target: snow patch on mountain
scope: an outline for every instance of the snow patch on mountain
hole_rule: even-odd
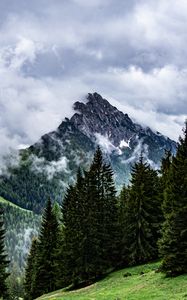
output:
[[[129,143],[129,141],[127,142],[124,140],[123,139],[120,143],[119,148],[126,148],[126,147],[130,148]]]
[[[128,158],[124,160],[122,160],[120,161],[124,164],[129,164],[133,163],[138,160],[143,150],[144,145],[143,144],[143,139],[139,139],[141,140],[138,140],[138,144],[137,145],[134,149],[132,155]]]
[[[112,143],[107,136],[104,136],[99,133],[95,133],[96,142],[102,149],[102,150],[108,154],[110,154],[114,151],[118,150]]]

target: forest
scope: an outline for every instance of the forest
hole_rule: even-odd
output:
[[[32,300],[43,294],[64,287],[71,289],[86,286],[104,277],[114,270],[130,266],[138,265],[154,261],[161,260],[161,266],[158,271],[163,273],[167,276],[172,277],[187,273],[187,149],[187,121],[182,135],[179,139],[176,156],[172,155],[170,151],[166,151],[161,163],[160,171],[153,170],[142,154],[137,162],[132,166],[130,182],[117,194],[115,183],[115,175],[109,163],[104,159],[101,149],[97,148],[92,162],[88,170],[78,169],[76,182],[68,187],[60,208],[52,203],[52,199],[48,199],[42,218],[39,234],[33,238],[25,269],[23,299]],[[0,298],[5,299],[15,299],[8,289],[7,279],[10,275],[7,268],[9,264],[5,250],[5,228],[3,218],[3,210],[0,214]]]

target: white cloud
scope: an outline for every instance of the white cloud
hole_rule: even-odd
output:
[[[111,0],[89,0],[91,1],[83,0],[73,0],[73,2],[84,7],[84,6],[87,7],[95,8],[96,7],[101,7],[107,5],[109,5],[110,1]]]
[[[158,0],[124,1],[102,1],[98,0],[90,1],[79,0],[65,1],[46,1],[44,6],[41,0],[29,2],[25,5],[21,1],[15,0],[10,9],[7,1],[2,0],[0,36],[0,74],[1,78],[0,87],[0,155],[6,153],[9,147],[17,148],[22,144],[32,144],[43,134],[56,128],[65,116],[69,117],[72,113],[71,104],[77,100],[81,100],[86,93],[96,91],[103,95],[119,108],[139,122],[147,125],[175,139],[181,132],[181,128],[187,113],[187,62],[186,58],[187,38],[186,34],[187,18],[187,4],[185,0],[177,1]]]
[[[100,133],[95,133],[96,141],[97,144],[102,148],[105,153],[110,154],[114,151],[115,151],[119,154],[121,154],[121,150],[117,147],[113,145],[111,141],[110,142],[109,137],[101,135]]]
[[[142,140],[139,140],[137,145],[134,149],[132,154],[129,158],[124,160],[123,158],[121,161],[124,165],[125,164],[133,163],[138,160],[141,154],[141,152],[145,149],[143,148],[144,146],[142,144]]]
[[[66,157],[61,157],[58,161],[54,161],[50,162],[47,161],[43,158],[44,157],[40,158],[34,155],[32,155],[31,154],[30,159],[32,163],[32,167],[31,167],[34,172],[43,173],[47,174],[48,180],[51,180],[55,174],[60,173],[60,172],[67,173],[69,172],[68,167],[68,161]]]

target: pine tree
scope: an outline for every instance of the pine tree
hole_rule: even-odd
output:
[[[187,205],[187,120],[186,122],[184,132],[184,138],[180,137],[176,155],[177,156],[173,158],[169,174],[167,185],[165,191],[164,208],[164,214],[165,220],[162,231],[163,233],[162,239],[160,241],[160,252],[163,258],[162,265],[162,269],[167,275],[172,276],[179,275],[177,274],[187,273]]]
[[[129,201],[127,202],[125,215],[126,221],[126,227],[124,235],[124,239],[126,246],[127,251],[126,255],[129,265],[138,264],[147,262],[157,258],[158,252],[157,243],[159,235],[161,212],[161,206],[158,195],[158,180],[156,171],[153,171],[148,164],[143,162],[143,157],[141,156],[138,163],[136,163],[132,169],[132,173],[131,186],[129,196]]]
[[[130,187],[127,187],[124,185],[120,193],[119,198],[119,208],[118,219],[120,236],[119,247],[119,259],[120,257],[119,263],[121,267],[123,267],[127,265],[127,259],[128,245],[128,241],[126,241],[126,229],[128,224],[127,223],[127,219],[128,219],[126,215],[128,210],[127,210],[129,199]]]
[[[113,171],[110,165],[103,162],[103,174],[102,178],[103,182],[104,197],[103,218],[103,224],[101,224],[100,230],[102,231],[103,249],[103,258],[106,263],[106,268],[113,267],[117,265],[119,261],[119,249],[118,251],[119,243],[119,235],[118,212],[118,208],[117,203],[116,190],[114,180],[114,176]]]
[[[62,204],[63,223],[64,227],[64,241],[62,247],[62,259],[64,267],[63,266],[64,275],[62,272],[62,280],[63,284],[67,285],[72,283],[75,285],[80,281],[78,269],[78,260],[80,256],[80,249],[81,247],[79,237],[81,233],[80,231],[79,212],[79,205],[77,195],[77,191],[75,186],[69,186]]]
[[[42,217],[42,222],[38,239],[37,251],[36,256],[36,272],[33,284],[33,294],[34,298],[35,298],[45,293],[47,293],[56,289],[56,277],[58,276],[57,263],[58,242],[59,238],[59,225],[55,215],[53,211],[51,202],[49,199],[48,201]]]
[[[162,207],[163,213],[169,213],[170,210],[171,212],[171,202],[172,202],[169,196],[170,192],[170,179],[171,179],[170,175],[172,163],[172,155],[171,151],[167,151],[166,149],[165,154],[165,155],[162,159],[161,163],[161,167],[160,174],[161,174],[160,179],[160,198],[162,203]]]
[[[96,152],[92,163],[88,172],[84,172],[84,176],[78,171],[76,184],[68,189],[62,205],[64,228],[64,262],[66,273],[65,280],[75,285],[83,283],[88,283],[103,275],[109,268],[113,267],[116,254],[117,215],[116,193],[113,178],[113,173],[109,165],[104,162],[101,150],[98,148]]]
[[[117,203],[116,192],[113,177],[113,172],[109,164],[106,164],[103,158],[102,152],[100,148],[98,147],[95,153],[93,161],[90,167],[88,174],[88,190],[87,194],[88,196],[87,201],[89,204],[89,217],[88,224],[90,229],[89,233],[91,242],[89,247],[90,253],[89,252],[90,264],[90,275],[95,276],[96,278],[101,276],[106,273],[108,269],[112,267],[116,264],[117,256],[118,223],[118,216]]]
[[[5,233],[3,217],[3,211],[0,207],[0,298],[5,299],[7,299],[8,294],[8,290],[6,280],[9,275],[9,274],[7,271],[7,269],[9,262],[7,259],[7,255],[5,253],[5,245],[4,241],[5,237]]]
[[[25,270],[24,289],[24,299],[27,300],[32,300],[34,296],[35,292],[33,289],[35,282],[36,271],[37,265],[36,266],[37,260],[36,262],[37,254],[37,250],[38,242],[37,238],[34,238],[32,241],[31,247],[30,249],[30,253],[28,254],[26,267]]]

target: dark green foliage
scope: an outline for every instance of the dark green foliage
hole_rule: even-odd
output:
[[[117,212],[117,203],[115,187],[113,179],[113,172],[110,166],[105,163],[100,148],[98,148],[94,156],[93,162],[92,162],[88,176],[88,193],[89,213],[91,219],[89,221],[92,238],[94,241],[92,247],[94,260],[93,262],[93,269],[97,270],[99,276],[107,271],[108,267],[112,267],[112,261],[115,261],[116,255],[117,229],[117,221],[118,217]]]
[[[36,253],[34,261],[34,274],[31,273],[32,279],[34,276],[34,280],[32,280],[32,290],[31,288],[32,293],[27,295],[34,298],[50,291],[55,290],[56,286],[57,268],[57,255],[59,235],[59,226],[57,218],[52,209],[51,201],[49,200],[43,214],[42,222],[40,232],[36,249]],[[29,273],[28,276],[29,279]]]
[[[21,273],[18,269],[16,264],[11,268],[11,272],[10,275],[7,280],[8,289],[9,291],[9,295],[8,300],[20,300],[20,298],[22,299],[24,295],[24,282],[23,284],[24,278],[23,273]]]
[[[32,241],[30,252],[28,255],[27,260],[26,268],[25,270],[24,289],[25,293],[24,294],[24,299],[27,300],[31,300],[33,299],[34,291],[33,289],[35,281],[36,272],[37,262],[36,260],[37,256],[37,251],[38,241],[35,237]]]
[[[127,214],[127,210],[129,203],[128,204],[129,200],[130,187],[127,187],[124,185],[120,193],[119,198],[119,212],[118,216],[119,220],[119,229],[120,234],[119,251],[119,256],[120,260],[119,263],[122,267],[127,265],[127,256],[128,246],[128,242],[126,239],[127,221],[128,220],[126,214]]]
[[[77,261],[80,256],[79,250],[80,252],[80,243],[79,238],[80,232],[78,227],[80,226],[80,222],[78,222],[79,217],[78,210],[78,205],[76,189],[75,187],[70,186],[67,191],[62,206],[63,217],[64,231],[64,242],[62,245],[62,257],[61,257],[64,267],[64,274],[62,273],[63,279],[62,277],[62,281],[65,285],[71,283],[72,277],[75,281],[79,273],[77,270]]]
[[[110,166],[105,163],[103,165],[103,177],[102,175],[103,183],[103,191],[104,197],[103,210],[103,214],[102,218],[103,222],[101,226],[103,245],[102,247],[104,251],[104,259],[106,256],[106,269],[109,267],[115,267],[118,261],[118,253],[119,255],[118,248],[119,233],[118,220],[118,213],[117,202],[116,191],[113,176],[114,175],[112,170]]]
[[[89,171],[85,172],[83,177],[79,169],[77,176],[77,181],[75,186],[70,186],[62,205],[64,228],[64,257],[66,274],[64,280],[75,285],[94,280],[106,273],[108,269],[114,266],[114,262],[116,259],[117,216],[117,206],[115,193],[115,188],[113,180],[113,173],[109,165],[104,163],[101,150],[98,147]]]
[[[165,151],[165,158],[164,156],[161,162],[161,166],[160,175],[161,173],[160,182],[160,196],[162,203],[162,209],[166,214],[170,212],[168,211],[171,211],[171,204],[172,202],[169,196],[170,192],[170,183],[171,177],[170,177],[172,161],[172,155],[170,151]]]
[[[125,197],[128,197],[124,201],[126,202],[125,206],[124,219],[124,227],[125,225],[124,232],[123,242],[124,251],[126,248],[126,260],[130,265],[134,264],[139,264],[147,262],[157,258],[158,252],[157,246],[157,242],[159,235],[160,226],[161,218],[161,204],[158,195],[158,179],[156,171],[153,171],[148,164],[143,162],[143,158],[141,155],[139,162],[135,164],[132,169],[132,173],[131,186]],[[125,251],[122,253],[125,258]]]
[[[163,227],[163,235],[160,241],[160,252],[163,258],[162,266],[162,270],[169,276],[173,276],[184,273],[187,273],[187,205],[187,123],[186,121],[184,132],[184,138],[180,138],[178,147],[176,157],[173,158],[172,162],[168,176],[168,179],[165,190],[164,206],[164,213],[165,221]]]
[[[8,292],[7,283],[6,281],[9,274],[7,271],[7,269],[9,262],[7,259],[7,255],[5,253],[5,233],[3,217],[3,211],[0,207],[0,298],[5,299],[7,299]]]
[[[51,197],[51,198],[60,202],[62,196],[62,192],[59,185],[59,181],[64,179],[62,173],[59,177],[58,174],[53,178],[49,180],[47,176],[44,172],[38,172],[32,169],[32,165],[30,160],[26,161],[21,161],[19,167],[15,167],[10,170],[10,176],[2,176],[0,183],[0,195],[6,199],[19,206],[26,209],[31,210],[36,213],[41,213],[41,212],[45,206],[45,202],[44,199]]]

